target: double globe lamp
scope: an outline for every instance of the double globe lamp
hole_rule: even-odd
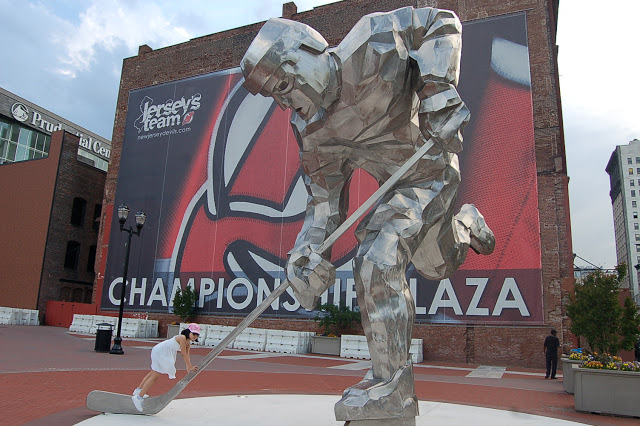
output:
[[[136,230],[131,227],[125,228],[124,225],[127,219],[129,213],[129,209],[124,203],[118,207],[118,216],[120,227],[120,231],[124,231],[128,233],[128,238],[125,246],[126,248],[124,265],[123,278],[121,289],[119,312],[117,331],[113,346],[109,352],[111,354],[124,354],[121,344],[122,340],[121,335],[121,328],[123,317],[123,311],[125,299],[125,292],[127,280],[127,273],[129,260],[131,240],[133,234],[139,236],[146,220],[146,214],[140,210],[135,214]]]

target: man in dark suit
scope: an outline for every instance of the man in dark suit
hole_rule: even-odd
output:
[[[557,333],[555,329],[552,329],[549,336],[547,336],[544,342],[544,352],[546,359],[546,372],[545,379],[556,379],[556,375],[558,359],[558,349],[560,345],[559,339],[556,336]]]

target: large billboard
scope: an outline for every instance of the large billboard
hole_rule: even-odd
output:
[[[232,69],[141,89],[130,92],[125,133],[120,164],[115,205],[126,204],[134,211],[142,209],[148,217],[141,236],[132,242],[125,305],[126,310],[170,312],[176,288],[190,286],[199,292],[198,314],[247,314],[284,281],[286,258],[301,227],[307,202],[297,145],[289,125],[290,113],[280,110],[272,99],[250,95],[242,86],[240,69]],[[526,32],[526,17],[524,13],[464,23],[460,93],[473,115],[464,133],[464,149],[460,156],[462,179],[457,203],[475,203],[496,235],[496,250],[491,256],[480,256],[470,251],[463,266],[451,277],[437,282],[424,279],[411,266],[406,273],[416,304],[417,322],[460,323],[542,324],[543,318],[540,240],[531,83]],[[335,284],[324,294],[322,300],[356,306],[351,260],[357,244],[352,232],[348,232],[333,246],[332,259],[338,270]],[[101,301],[101,309],[118,309],[122,281],[125,234],[120,232],[114,216]],[[315,314],[300,307],[290,288],[262,315],[284,317],[311,317]],[[374,180],[364,172],[358,172],[350,184],[351,212],[377,188]]]

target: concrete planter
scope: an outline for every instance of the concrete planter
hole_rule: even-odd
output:
[[[640,406],[638,398],[640,394],[640,373],[623,371],[588,369],[572,365],[574,381],[574,392],[575,410],[580,411],[629,416],[640,417]]]
[[[175,325],[169,324],[167,327],[167,339],[174,337],[178,335],[180,331],[180,325]]]
[[[563,382],[564,390],[570,394],[574,394],[574,387],[573,368],[572,370],[573,365],[580,365],[583,361],[576,360],[572,360],[566,357],[562,357],[561,360],[562,364]]]
[[[314,336],[312,336],[312,353],[321,354],[340,356],[341,341],[340,337]]]

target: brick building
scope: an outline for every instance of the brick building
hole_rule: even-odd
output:
[[[390,11],[404,6],[435,7],[454,10],[463,22],[463,31],[490,39],[491,71],[512,79],[505,90],[521,84],[530,103],[527,130],[531,132],[532,180],[532,198],[524,200],[535,217],[531,227],[535,236],[533,267],[519,266],[517,280],[528,284],[519,288],[512,276],[501,275],[494,296],[494,304],[486,308],[480,301],[486,280],[466,276],[467,295],[455,289],[465,288],[465,279],[453,285],[445,280],[432,289],[425,305],[418,306],[419,319],[414,328],[414,337],[424,339],[424,359],[541,367],[540,347],[550,328],[563,330],[560,336],[565,350],[570,346],[564,304],[573,286],[573,274],[567,177],[555,43],[558,0],[512,0],[507,2],[442,0],[346,0],[299,13],[294,3],[283,4],[283,17],[303,22],[318,30],[332,46],[337,45],[362,15],[374,12]],[[198,83],[193,79],[218,76],[223,79],[237,67],[246,49],[263,23],[262,22],[194,39],[185,43],[155,50],[146,45],[140,47],[138,55],[124,61],[113,135],[112,161],[106,180],[104,204],[105,224],[100,232],[97,264],[100,272],[96,281],[94,300],[104,310],[114,310],[113,293],[119,282],[108,266],[121,254],[109,249],[109,241],[114,238],[111,229],[118,226],[114,211],[133,170],[138,170],[144,180],[151,173],[140,159],[138,166],[130,166],[132,150],[147,143],[142,135],[130,139],[132,132],[141,135],[139,111],[154,105],[148,91],[177,86],[181,81]],[[134,261],[130,275],[134,277],[129,304],[151,293],[147,306],[158,306],[170,299],[171,282],[179,282],[175,265],[186,258],[185,243],[166,250],[167,255],[157,255],[150,266]],[[164,239],[195,230],[196,219],[177,229],[160,217],[170,213],[146,211],[148,224],[131,252],[156,248]],[[315,322],[303,316],[270,315],[256,320],[255,327],[318,330]],[[230,304],[240,305],[223,287],[223,279],[212,277],[200,279],[200,291],[212,297],[218,288],[218,308],[225,293]],[[520,28],[513,36],[518,42],[504,42],[503,28],[497,36],[486,37],[486,29],[506,18],[518,21],[509,28]],[[201,312],[197,319],[201,323],[238,324],[241,315]],[[482,115],[484,110],[500,108],[482,93],[476,103],[464,94],[465,88],[459,88],[473,114]],[[523,55],[524,70],[501,74],[500,51],[505,62]],[[176,317],[153,309],[129,306],[128,311],[150,311],[150,317],[160,320],[161,328]],[[200,106],[206,97],[195,89],[185,89],[181,107],[195,100]],[[230,268],[233,262],[241,263],[241,251],[232,252],[230,244],[225,253],[225,267]],[[517,159],[506,158],[495,162],[512,168],[509,173],[517,174]],[[531,256],[518,252],[518,244],[509,249],[512,258]],[[236,278],[229,286],[250,288],[249,284]],[[212,142],[220,121],[212,120],[210,131]],[[171,136],[158,132],[157,137],[167,137],[167,151],[171,146]],[[503,308],[516,313],[500,320]],[[197,172],[183,178],[186,188]],[[516,121],[505,118],[500,124],[507,127]],[[206,163],[206,159],[193,158],[193,165]],[[461,86],[474,79],[461,77]],[[209,302],[203,295],[200,302],[203,307]],[[490,155],[483,160],[490,164],[493,159]],[[514,125],[515,135],[523,132]],[[144,238],[154,232],[161,236]],[[204,203],[193,198],[191,204]],[[123,149],[130,149],[124,159]],[[226,102],[217,108],[228,108]],[[155,240],[153,248],[147,239]],[[350,291],[347,278],[347,298]]]
[[[66,120],[5,90],[0,90],[0,186],[5,199],[0,208],[3,238],[0,242],[0,270],[0,306],[28,309],[39,309],[41,321],[48,301],[62,301],[90,303],[95,275],[94,266],[110,143],[85,129]]]

